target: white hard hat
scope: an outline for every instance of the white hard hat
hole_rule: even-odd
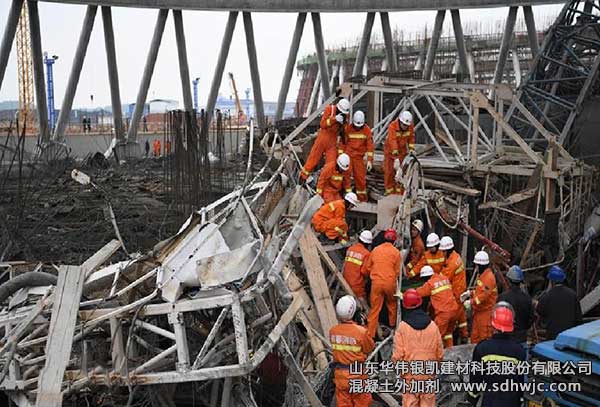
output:
[[[454,244],[452,238],[449,236],[443,236],[440,241],[440,250],[449,250],[453,248],[454,248]]]
[[[347,154],[343,153],[338,156],[338,157],[336,161],[337,165],[344,171],[348,170],[350,166],[350,158]]]
[[[360,233],[359,238],[360,241],[367,244],[371,244],[373,240],[373,236],[371,232],[369,230],[365,230]]]
[[[344,199],[350,203],[350,204],[355,205],[355,206],[359,204],[359,201],[357,196],[354,192],[350,192],[345,194]]]
[[[399,116],[399,121],[404,124],[408,126],[412,124],[413,122],[413,117],[411,113],[407,111],[403,111]]]
[[[353,125],[356,127],[360,127],[364,126],[365,122],[365,116],[363,112],[359,110],[355,112],[353,116]]]
[[[435,233],[431,233],[427,236],[426,243],[426,247],[429,248],[436,246],[440,244],[440,240],[439,236]]]
[[[432,267],[428,265],[426,265],[422,267],[420,273],[420,277],[426,277],[430,276],[434,274],[434,271]]]
[[[353,296],[347,295],[339,299],[336,305],[336,312],[337,316],[340,321],[348,321],[352,319],[355,313],[357,307],[356,302]]]
[[[474,259],[473,263],[480,265],[488,265],[489,263],[489,257],[488,253],[482,250],[476,253]]]
[[[419,232],[420,234],[423,230],[424,225],[423,223],[420,219],[416,219],[412,222],[412,226],[416,228]]]
[[[340,100],[339,100],[336,106],[338,110],[344,114],[345,114],[349,113],[350,109],[350,103],[347,99],[343,98]]]

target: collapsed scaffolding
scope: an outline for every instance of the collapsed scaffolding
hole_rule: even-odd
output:
[[[238,189],[194,211],[177,233],[143,254],[128,254],[126,260],[109,264],[123,245],[115,239],[79,266],[63,266],[2,264],[12,278],[0,288],[0,303],[9,304],[0,312],[2,373],[0,387],[18,406],[59,406],[63,400],[101,405],[108,394],[117,405],[174,405],[175,400],[192,395],[195,403],[254,406],[268,384],[262,364],[276,359],[286,383],[278,401],[286,406],[329,405],[332,395],[328,366],[330,359],[328,330],[337,323],[333,304],[340,296],[353,293],[341,273],[343,247],[321,245],[308,223],[323,201],[307,187],[296,185],[302,155],[315,136],[310,129],[324,105],[289,133],[272,130],[258,143],[250,126],[246,163]],[[593,195],[597,190],[597,170],[573,158],[557,141],[556,135],[534,118],[507,86],[402,80],[377,75],[365,83],[343,83],[338,96],[348,97],[355,109],[368,100],[376,142],[380,147],[389,124],[398,112],[408,108],[416,114],[417,152],[406,160],[401,176],[407,192],[402,196],[381,197],[381,150],[375,152],[376,171],[370,180],[372,202],[359,205],[350,216],[351,224],[366,217],[377,231],[393,226],[399,233],[404,255],[410,244],[408,229],[413,215],[423,214],[430,228],[452,232],[464,259],[469,259],[483,245],[492,253],[492,265],[500,272],[516,260],[525,266],[528,280],[535,282],[549,263],[576,264],[577,252],[572,250],[593,207]],[[533,150],[503,117],[504,106],[513,105],[550,144],[545,154]],[[197,125],[180,114],[173,116],[174,148],[184,157],[202,138]],[[368,358],[375,361],[389,359],[391,340],[389,335]],[[584,296],[598,284],[593,275],[576,275],[568,278],[578,279]],[[398,395],[378,394],[379,401],[391,406],[399,406]],[[458,396],[443,392],[438,397],[439,404],[454,405]],[[451,351],[446,358],[468,357],[468,347]],[[252,169],[259,149],[266,151],[258,171]],[[88,188],[94,183],[75,172],[73,176]],[[190,153],[205,160],[209,150],[200,150]],[[186,392],[174,391],[174,385],[186,386]],[[202,161],[211,171],[210,160]]]

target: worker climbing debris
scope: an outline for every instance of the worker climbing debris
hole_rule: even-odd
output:
[[[407,268],[407,273],[409,277],[414,277],[417,273],[413,273],[413,269],[418,265],[425,252],[425,246],[422,239],[421,235],[424,226],[422,221],[419,219],[415,219],[412,223],[410,228],[411,240],[411,244],[409,256],[409,261],[406,266]]]
[[[388,133],[384,147],[384,178],[385,194],[402,194],[404,191],[404,186],[400,184],[396,181],[396,172],[400,170],[405,157],[414,150],[415,142],[413,119],[412,115],[409,111],[404,111],[399,114],[398,118],[391,123],[388,129]]]
[[[346,252],[343,268],[343,276],[352,289],[353,293],[359,301],[360,305],[364,307],[367,303],[366,280],[366,263],[370,253],[369,249],[373,239],[372,233],[368,230],[364,230],[360,234],[356,243],[348,248]]]
[[[395,327],[396,323],[396,318],[397,302],[395,296],[397,289],[397,279],[400,272],[401,256],[400,252],[394,245],[397,239],[397,232],[393,229],[387,229],[384,234],[385,243],[378,246],[374,249],[369,256],[365,265],[365,274],[371,279],[370,302],[371,308],[368,315],[368,334],[374,338],[378,325],[379,314],[385,303],[388,313],[388,319],[390,327]]]
[[[493,308],[497,300],[497,289],[496,280],[494,274],[489,266],[490,262],[488,253],[484,251],[480,251],[475,254],[473,262],[478,267],[477,274],[476,285],[475,289],[468,290],[461,294],[460,299],[464,304],[467,309],[472,308],[473,312],[472,323],[471,343],[476,344],[492,336],[492,328],[491,321]],[[481,271],[482,267],[485,270]]]
[[[348,121],[348,115],[350,111],[350,102],[346,99],[342,98],[334,105],[330,105],[325,108],[320,123],[320,127],[315,141],[311,148],[309,155],[304,165],[301,170],[300,176],[301,180],[306,180],[321,161],[324,156],[325,164],[335,162],[338,155],[338,147],[340,137],[343,133],[343,127]]]
[[[363,112],[359,110],[353,113],[352,123],[345,124],[344,133],[344,143],[341,147],[341,151],[349,155],[351,161],[352,173],[356,190],[356,194],[361,202],[366,202],[368,199],[367,182],[366,178],[367,172],[371,172],[373,167],[374,153],[374,147],[371,129],[365,122],[365,116]],[[364,162],[366,155],[366,164]]]
[[[452,286],[452,290],[457,304],[461,304],[460,299],[460,295],[467,289],[466,276],[466,270],[459,253],[454,250],[454,242],[450,236],[443,236],[440,241],[439,251],[444,252],[445,260],[441,273],[449,279]],[[457,316],[456,321],[461,339],[466,343],[468,336],[468,327],[466,313],[463,306],[459,306],[457,310]]]
[[[445,258],[443,251],[439,250],[440,242],[440,237],[435,233],[431,233],[427,236],[426,243],[426,250],[416,266],[408,271],[409,279],[419,275],[423,267],[427,265],[433,268],[434,272],[440,274],[443,268],[445,260]]]
[[[348,225],[346,221],[347,210],[351,209],[359,203],[355,193],[350,192],[345,194],[344,198],[323,204],[321,208],[316,212],[312,219],[312,225],[316,231],[323,234],[327,239],[339,242],[344,245],[348,243]]]
[[[336,161],[325,164],[319,177],[316,190],[317,194],[321,195],[325,203],[326,203],[342,199],[342,193],[348,193],[352,192],[351,183],[350,157],[346,154],[342,153],[337,157]]]

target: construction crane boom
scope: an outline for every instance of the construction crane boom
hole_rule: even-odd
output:
[[[242,123],[246,121],[246,116],[243,110],[239,97],[234,77],[232,71],[227,74],[229,75],[230,83],[232,89],[232,93],[235,100],[235,103],[237,112],[238,122]]]
[[[19,114],[18,112],[20,130],[24,128],[31,129],[34,122],[33,118],[34,104],[34,100],[32,63],[31,41],[29,27],[29,18],[26,0],[23,4],[17,28],[16,39],[17,62],[18,70],[19,104]]]

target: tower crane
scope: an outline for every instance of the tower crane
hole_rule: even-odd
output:
[[[28,2],[24,1],[16,32],[16,45],[18,73],[19,101],[19,109],[18,113],[20,129],[33,127],[34,96],[33,73],[32,68],[33,64],[32,60],[31,39],[29,28],[29,17],[27,3]]]

